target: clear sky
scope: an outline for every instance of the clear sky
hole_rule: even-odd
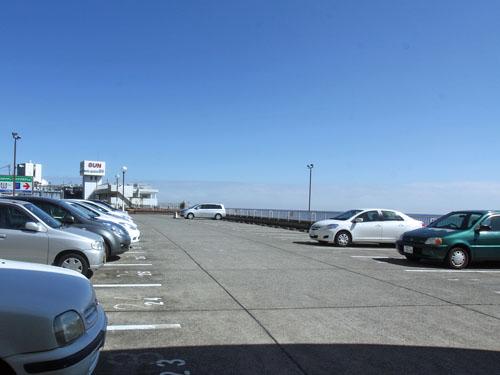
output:
[[[64,1],[2,1],[0,8],[0,167],[12,162],[12,130],[22,134],[17,160],[42,162],[45,178],[55,181],[78,177],[80,159],[105,160],[109,179],[125,164],[131,181],[151,181],[160,187],[162,201],[209,199],[228,200],[230,206],[303,208],[307,205],[308,163],[315,163],[313,209],[339,209],[362,205],[387,206],[420,212],[468,206],[499,207],[500,165],[498,155],[500,136],[500,2],[453,0],[352,0],[338,1],[254,0]]]

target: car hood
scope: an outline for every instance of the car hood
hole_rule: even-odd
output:
[[[74,271],[52,266],[4,260],[0,260],[0,285],[2,285],[2,297],[0,301],[0,331],[6,333],[6,337],[0,337],[0,350],[2,355],[49,350],[58,347],[53,330],[54,317],[70,310],[75,310],[82,316],[87,308],[95,302],[95,296],[92,286],[87,278]]]
[[[422,228],[410,231],[404,233],[404,238],[406,241],[410,241],[413,239],[426,239],[432,237],[444,237],[448,236],[457,232],[457,230],[449,229],[435,228],[431,228],[425,227],[427,228]]]
[[[312,226],[319,227],[323,227],[327,225],[334,224],[341,225],[345,223],[346,221],[330,219],[325,219],[327,220],[323,220],[315,222]]]
[[[65,226],[67,227],[62,227],[58,229],[61,230],[67,233],[71,233],[71,234],[85,237],[94,241],[98,241],[103,240],[101,236],[82,228],[80,228],[69,226]]]

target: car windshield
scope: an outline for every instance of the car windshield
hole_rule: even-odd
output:
[[[359,213],[363,211],[361,210],[351,210],[344,212],[341,214],[330,219],[337,220],[347,220]]]
[[[36,206],[30,203],[23,206],[35,215],[46,224],[52,228],[57,229],[61,227],[62,223],[48,215],[47,213]]]
[[[104,206],[105,206],[111,210],[114,210],[114,206],[113,208],[109,203],[102,201],[97,201],[99,202],[95,202],[100,204]]]
[[[92,202],[85,201],[84,205],[85,204],[92,207],[93,208],[98,211],[102,213],[106,213],[110,210],[107,210],[99,205]]]
[[[90,217],[94,218],[98,216],[100,216],[99,215],[95,213],[95,212],[88,208],[84,206],[77,203],[70,203],[71,205],[72,206],[84,212],[90,216]]]
[[[91,220],[94,218],[93,217],[82,210],[81,210],[79,206],[75,206],[70,204],[67,202],[60,202],[63,203],[65,207],[69,210],[70,210],[71,214],[75,216],[75,215],[85,218],[83,219]]]
[[[446,215],[439,218],[435,221],[428,225],[429,228],[448,229],[459,230],[464,230],[469,229],[484,215],[480,213],[460,212],[455,212]]]

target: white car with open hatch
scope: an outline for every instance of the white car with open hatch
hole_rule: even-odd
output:
[[[355,243],[395,243],[404,232],[424,227],[422,222],[414,219],[398,211],[387,209],[376,209],[360,209],[350,210],[338,215],[333,218],[316,222],[310,227],[309,233],[309,237],[320,242],[329,243],[333,243],[338,246],[345,247]]]

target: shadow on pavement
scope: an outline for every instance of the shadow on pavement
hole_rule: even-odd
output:
[[[226,374],[247,375],[269,374],[273,375],[284,374],[288,375],[297,374],[433,374],[498,374],[500,367],[500,352],[496,351],[432,347],[354,344],[289,344],[282,346],[286,354],[275,345],[194,346],[190,347],[163,347],[159,348],[103,351],[95,374],[165,374],[194,375],[207,374],[222,375]]]
[[[394,244],[353,244],[347,247],[339,247],[335,245],[332,243],[322,243],[315,241],[294,241],[293,244],[306,245],[320,247],[328,247],[349,250],[347,249],[354,248],[352,249],[365,248],[376,248],[393,249],[397,251]]]
[[[375,258],[373,259],[379,262],[385,262],[391,264],[402,266],[407,268],[411,267],[415,268],[444,269],[450,269],[445,266],[443,262],[427,260],[414,261],[410,261],[406,259],[402,258]],[[467,267],[467,270],[476,270],[500,269],[500,262],[493,261],[491,262],[480,262],[474,263]]]

